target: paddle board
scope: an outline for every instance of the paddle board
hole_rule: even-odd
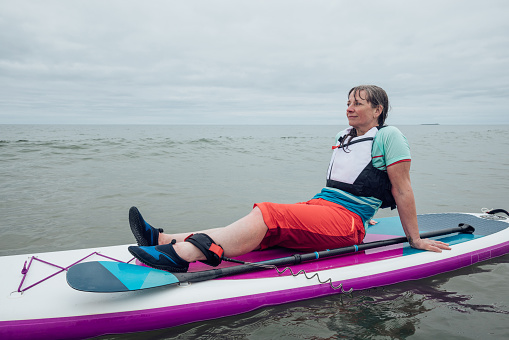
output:
[[[66,282],[66,271],[74,264],[93,261],[120,262],[135,264],[125,245],[88,249],[0,257],[0,269],[3,274],[0,283],[0,339],[28,339],[87,338],[102,335],[146,331],[239,314],[263,307],[330,295],[352,290],[360,290],[422,278],[471,265],[509,252],[509,218],[482,213],[477,214],[451,213],[418,215],[420,231],[425,232],[457,227],[461,223],[468,224],[476,228],[474,234],[452,234],[435,238],[451,244],[452,250],[439,253],[426,252],[413,249],[406,243],[367,250],[345,255],[306,262],[291,266],[293,274],[303,270],[307,273],[294,276],[288,270],[281,274],[272,269],[251,272],[200,282],[174,284],[153,288],[122,292],[102,293],[81,292],[72,288]],[[378,219],[379,223],[369,229],[364,242],[370,242],[404,236],[398,216]],[[257,262],[293,255],[295,251],[278,248],[246,254],[236,259],[249,262]],[[192,263],[189,272],[207,271],[210,267],[200,263]],[[236,264],[224,262],[220,265],[225,268]]]

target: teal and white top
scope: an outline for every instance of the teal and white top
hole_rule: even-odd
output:
[[[390,166],[402,161],[407,161],[411,160],[410,150],[408,142],[406,138],[397,127],[387,126],[377,131],[372,142],[371,153],[371,161],[373,166],[377,169],[384,171]],[[366,228],[369,224],[368,221],[374,216],[383,203],[380,199],[373,197],[368,197],[358,196],[346,191],[331,187],[326,187],[322,189],[323,190],[312,198],[316,199],[320,198],[338,204],[359,215],[363,221]],[[335,141],[346,134],[347,129],[337,134]]]

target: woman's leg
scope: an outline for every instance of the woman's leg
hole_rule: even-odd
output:
[[[217,230],[223,229],[225,227],[218,227],[220,228],[216,228],[198,231],[188,232],[184,233],[172,234],[161,233],[159,234],[158,243],[159,245],[168,244],[172,242],[172,240],[176,240],[176,242],[184,242],[186,238],[193,234],[198,233],[203,233],[208,234],[213,232]]]
[[[224,251],[224,256],[229,257],[235,257],[249,252],[258,248],[268,229],[264,221],[260,209],[255,207],[248,215],[233,223],[225,227],[199,231],[206,234],[214,240],[214,242],[222,247]],[[183,233],[174,235],[165,234],[161,234],[159,240],[160,244],[169,244],[174,238],[177,242],[173,247],[177,254],[183,259],[188,262],[192,262],[200,260],[206,260],[205,255],[190,242],[183,242],[186,237],[191,233]]]

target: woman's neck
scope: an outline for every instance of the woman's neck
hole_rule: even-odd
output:
[[[362,129],[362,130],[359,128],[353,127],[354,130],[355,128],[356,134],[358,137],[363,135],[365,134],[374,127],[376,126],[372,126],[368,128],[363,129],[365,128]]]

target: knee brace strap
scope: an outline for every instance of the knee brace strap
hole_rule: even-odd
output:
[[[214,242],[208,235],[201,233],[196,233],[198,234],[193,234],[187,237],[184,241],[192,243],[195,246],[206,256],[207,260],[205,261],[199,261],[212,266],[218,266],[222,261],[224,251],[222,247]]]

